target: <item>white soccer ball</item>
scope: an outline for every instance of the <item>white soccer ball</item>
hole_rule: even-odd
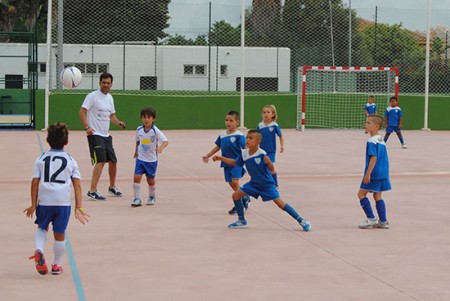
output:
[[[82,79],[82,74],[80,70],[77,68],[72,66],[64,69],[61,73],[60,78],[63,85],[68,88],[74,88],[78,86],[81,83]]]

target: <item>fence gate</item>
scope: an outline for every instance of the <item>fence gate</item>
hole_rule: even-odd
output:
[[[35,94],[37,87],[37,45],[35,33],[29,32],[0,32],[0,42],[5,50],[0,53],[0,128],[5,127],[34,127],[35,101]],[[29,47],[23,48],[23,51],[17,52],[17,48],[7,46],[14,43],[27,43]]]

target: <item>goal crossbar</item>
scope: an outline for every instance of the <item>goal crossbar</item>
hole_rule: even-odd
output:
[[[391,96],[398,97],[399,68],[391,67],[325,66],[303,66],[298,69],[298,81],[299,85],[297,99],[297,129],[305,130],[306,125],[321,128],[361,128],[365,119],[364,106],[369,95],[373,95],[378,106],[382,110],[388,103]]]

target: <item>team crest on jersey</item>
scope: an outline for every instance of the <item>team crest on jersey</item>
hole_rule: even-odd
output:
[[[271,132],[273,132],[274,128],[272,127],[270,127],[269,130]]]
[[[261,162],[261,158],[255,158],[255,162],[258,166]]]
[[[236,139],[235,137],[231,137],[230,140],[231,143],[233,143],[237,140]]]

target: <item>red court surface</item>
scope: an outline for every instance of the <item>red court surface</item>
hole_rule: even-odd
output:
[[[227,225],[237,219],[226,212],[232,207],[231,190],[225,182],[218,162],[202,163],[201,157],[211,149],[220,130],[162,131],[169,137],[169,147],[161,154],[157,177],[157,203],[153,206],[131,207],[134,141],[134,131],[112,131],[119,162],[118,185],[125,195],[121,198],[109,197],[103,202],[84,200],[85,211],[92,215],[89,224],[83,226],[71,216],[68,232],[73,255],[65,254],[63,275],[39,275],[28,257],[33,254],[35,225],[22,212],[30,203],[30,180],[34,161],[40,153],[39,138],[47,150],[46,132],[1,130],[0,218],[3,222],[0,229],[1,249],[0,266],[1,300],[19,300],[187,300],[319,300],[421,300],[425,301],[450,300],[450,203],[448,197],[450,177],[450,131],[404,131],[408,149],[402,150],[397,138],[393,134],[388,142],[393,190],[384,193],[391,230],[373,229],[361,230],[356,227],[365,218],[356,195],[363,173],[366,136],[363,131],[311,130],[304,132],[284,129],[286,152],[277,155],[276,167],[278,171],[281,197],[312,223],[313,229],[307,233],[288,215],[273,204],[253,199],[246,214],[250,228],[241,230],[228,230]],[[73,131],[67,149],[77,160],[82,174],[83,196],[88,191],[92,171],[85,133]],[[45,251],[49,264],[53,257],[53,237],[49,234]],[[105,168],[98,190],[106,196],[108,180]],[[69,264],[71,255],[76,270]],[[143,196],[147,189],[142,181]]]

